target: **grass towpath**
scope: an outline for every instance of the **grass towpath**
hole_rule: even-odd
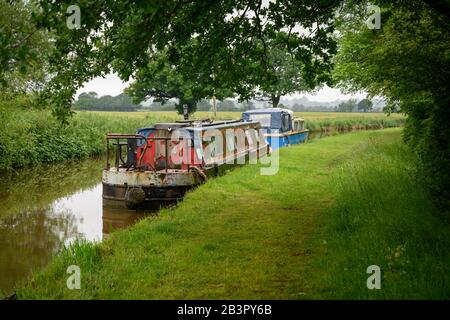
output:
[[[145,219],[129,229],[116,232],[101,244],[79,244],[61,253],[45,271],[35,273],[32,279],[17,289],[18,298],[46,298],[53,299],[69,298],[183,299],[291,299],[341,297],[365,297],[365,281],[360,275],[340,277],[338,272],[344,269],[353,257],[347,257],[351,252],[360,254],[361,248],[348,249],[345,242],[357,245],[360,234],[339,229],[339,208],[345,211],[345,188],[336,186],[343,169],[342,165],[355,158],[361,158],[372,143],[397,143],[400,138],[400,129],[387,130],[358,132],[321,139],[303,145],[282,149],[280,153],[280,171],[274,176],[260,176],[260,166],[248,165],[234,170],[222,177],[211,180],[186,196],[177,208],[162,210],[159,216]],[[70,264],[81,266],[81,290],[69,290],[65,284],[69,275],[65,272]],[[438,276],[444,266],[445,257],[439,249],[435,263]],[[448,275],[436,296],[441,297],[447,291]],[[434,228],[434,218],[426,217],[431,221],[429,226]],[[348,289],[348,282],[359,290]],[[359,270],[363,277],[367,277],[364,269]],[[340,235],[333,241],[337,231]]]

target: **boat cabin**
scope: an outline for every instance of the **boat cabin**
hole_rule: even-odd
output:
[[[242,114],[242,119],[245,121],[258,121],[261,125],[262,128],[266,130],[265,136],[268,143],[271,147],[273,149],[284,146],[301,143],[306,141],[308,136],[308,131],[305,127],[303,118],[294,118],[294,114],[291,110],[280,108],[266,108],[264,109],[256,109],[247,111]]]
[[[268,145],[263,135],[259,133],[260,123],[256,121],[230,120],[218,121],[201,120],[197,121],[182,121],[171,123],[158,123],[152,127],[139,129],[136,134],[107,134],[107,147],[106,166],[103,172],[103,198],[109,201],[125,202],[127,208],[134,208],[145,202],[170,202],[180,200],[186,191],[207,180],[209,176],[214,176],[225,172],[234,166],[244,164],[251,159],[256,159],[268,154]]]
[[[260,122],[262,128],[266,129],[270,131],[285,132],[290,132],[293,128],[293,112],[289,110],[280,108],[267,108],[265,109],[256,109],[247,111],[243,113],[243,120],[248,121],[256,121]]]

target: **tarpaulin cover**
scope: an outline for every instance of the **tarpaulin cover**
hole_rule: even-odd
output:
[[[243,120],[248,121],[253,120],[257,121],[259,115],[270,115],[271,119],[270,120],[270,127],[262,120],[261,122],[262,127],[273,130],[279,130],[280,132],[284,132],[292,130],[291,125],[292,127],[292,118],[293,112],[289,110],[280,108],[267,108],[265,109],[256,109],[247,111],[242,114]]]

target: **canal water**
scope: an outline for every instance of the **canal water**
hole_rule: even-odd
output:
[[[76,240],[100,241],[113,230],[123,228],[154,212],[138,212],[119,208],[103,207],[101,177],[104,161],[100,159],[88,159],[48,165],[41,165],[8,172],[0,173],[0,296],[13,294],[15,284],[20,280],[29,276],[32,269],[38,269],[46,266],[54,254],[64,246]],[[327,135],[327,133],[310,134],[310,140],[320,138]]]
[[[53,255],[64,246],[76,240],[100,241],[113,230],[125,227],[144,217],[150,212],[139,212],[118,208],[103,206],[102,199],[101,173],[105,162],[99,158],[80,161],[72,161],[60,164],[42,165],[5,173],[0,173],[0,296],[13,294],[15,284],[29,275],[32,269],[38,269],[46,266]]]

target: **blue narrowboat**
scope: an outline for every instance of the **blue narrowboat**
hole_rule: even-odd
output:
[[[256,121],[260,122],[262,128],[266,130],[265,137],[270,147],[274,150],[280,147],[282,147],[305,142],[308,138],[308,129],[305,129],[304,123],[304,119],[298,118],[294,118],[294,114],[291,110],[280,108],[267,108],[263,109],[256,109],[247,111],[242,114],[243,121]]]

